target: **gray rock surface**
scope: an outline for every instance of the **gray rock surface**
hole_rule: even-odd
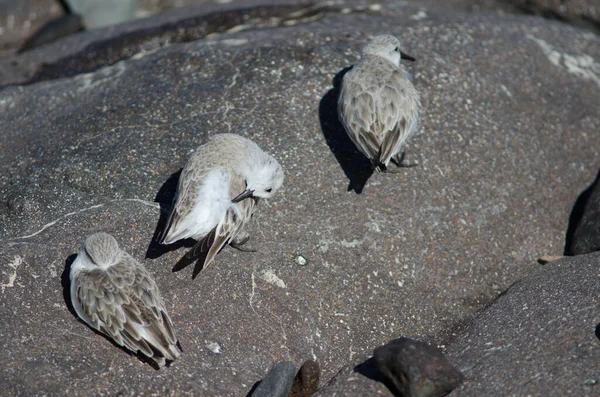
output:
[[[535,269],[538,255],[561,251],[572,203],[597,172],[600,120],[598,115],[600,39],[588,33],[533,17],[456,14],[395,3],[353,3],[324,12],[300,6],[272,25],[245,30],[245,25],[229,26],[229,32],[183,43],[131,48],[128,57],[109,66],[26,86],[11,86],[0,90],[0,193],[0,315],[1,359],[8,364],[0,370],[0,395],[67,394],[138,394],[188,392],[212,395],[245,395],[276,361],[289,360],[298,366],[309,358],[320,362],[324,384],[361,353],[400,335],[432,338],[485,305],[507,287]],[[158,281],[185,353],[169,368],[159,373],[90,331],[67,310],[60,276],[83,236],[102,229],[116,236],[138,260],[143,260],[162,212],[154,199],[167,180],[209,134],[231,131],[250,137],[280,160],[287,173],[286,185],[273,200],[263,201],[250,227],[253,254],[226,249],[192,282],[190,271],[170,272],[184,249],[143,261]],[[421,163],[394,176],[372,175],[360,194],[348,192],[349,178],[365,175],[352,166],[353,152],[337,122],[332,80],[339,71],[356,61],[367,36],[383,32],[396,33],[418,61],[411,68],[423,102],[421,132],[409,144],[407,157]],[[30,59],[79,59],[96,66],[93,48],[108,48],[116,42],[152,42],[153,26],[171,26],[184,16],[173,14],[130,23],[114,37],[111,29],[83,33],[31,52]],[[309,259],[306,267],[295,264],[296,254]]]
[[[452,392],[450,396],[514,396],[533,395],[588,396],[597,395],[600,382],[597,363],[600,359],[600,321],[597,316],[600,309],[600,281],[598,275],[599,253],[566,258],[552,262],[515,284],[480,314],[474,318],[447,330],[446,345],[442,345],[448,358],[465,374],[465,382]],[[345,367],[323,387],[314,397],[325,397],[359,395],[392,396],[379,375],[368,354],[364,354],[353,363]]]
[[[243,0],[239,3],[220,4],[213,2],[196,4],[187,8],[177,8],[160,15],[94,30],[83,34],[77,34],[45,46],[36,51],[29,51],[10,58],[0,59],[0,87],[9,85],[26,84],[80,74],[96,70],[100,67],[111,65],[121,60],[128,59],[137,54],[152,52],[172,43],[188,42],[204,38],[209,35],[235,30],[282,26],[289,26],[306,20],[317,19],[329,12],[330,5],[307,3],[301,0],[279,0],[275,1],[255,0]],[[332,12],[339,12],[343,7],[338,5]]]
[[[200,4],[213,3],[227,3],[227,1],[219,0],[137,0],[138,6],[140,10],[144,13],[148,15],[161,13],[174,8],[183,7]],[[235,4],[242,4],[244,3],[239,1]]]
[[[287,397],[292,385],[296,373],[296,369],[293,363],[286,361],[284,362],[280,362],[274,365],[260,382],[252,393],[251,397]]]
[[[0,60],[0,86],[31,83],[37,81],[73,75],[94,70],[99,67],[109,65],[143,51],[153,51],[173,43],[197,40],[213,34],[255,28],[287,26],[317,19],[329,14],[347,12],[351,10],[366,13],[373,13],[368,4],[352,1],[308,2],[304,0],[241,0],[234,2],[196,0],[197,1],[168,1],[157,3],[155,8],[152,4],[141,2],[139,14],[147,16],[160,11],[168,11],[161,15],[146,19],[135,20],[125,24],[115,25],[83,35],[78,35],[47,46],[41,51],[29,52],[4,60]],[[446,11],[505,12],[518,12],[517,8],[497,0],[488,0],[475,3],[469,0],[452,0],[448,1],[430,0],[413,0],[419,7],[420,13],[414,17],[417,21],[428,7],[439,7]],[[376,9],[380,6],[376,2],[370,5]],[[23,34],[33,34],[28,31]]]
[[[600,3],[596,0],[508,0],[515,5],[535,13],[551,13],[561,18],[568,20],[572,19],[586,20],[592,23],[600,24]]]
[[[67,14],[45,24],[28,38],[19,49],[19,53],[32,50],[32,49],[52,42],[78,32],[84,29],[82,18],[76,14]]]
[[[25,41],[40,28],[54,19],[65,15],[65,11],[61,6],[58,0],[4,0],[0,2],[0,58],[7,57],[15,54]]]
[[[600,306],[600,281],[599,274],[600,254],[594,254],[563,259],[551,263],[512,287],[451,342],[447,351],[448,356],[464,372],[466,379],[462,386],[453,392],[451,396],[522,396],[526,395],[597,396],[600,390],[598,364],[600,360],[600,344],[598,331]]]
[[[454,11],[467,12],[505,12],[520,13],[520,9],[509,1],[503,0],[408,0],[404,3],[410,3],[414,5],[422,7],[425,9],[435,8]],[[139,7],[146,13],[153,14],[166,11],[173,8],[190,6],[198,4],[215,3],[227,3],[227,1],[221,0],[138,0]],[[248,1],[239,1],[235,4],[244,4]],[[274,0],[270,2],[274,4],[279,1]]]

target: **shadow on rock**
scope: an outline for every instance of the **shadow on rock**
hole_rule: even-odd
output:
[[[600,323],[598,324],[597,325],[595,329],[595,333],[596,337],[600,340]]]
[[[246,397],[252,397],[252,395],[255,391],[262,381],[263,380],[258,380],[258,381],[254,383],[254,384],[250,390],[246,395]]]
[[[160,366],[152,359],[139,352],[133,352],[123,346],[117,344],[114,340],[95,329],[90,326],[81,319],[77,313],[72,303],[70,290],[71,286],[70,275],[71,268],[73,263],[77,257],[77,254],[71,254],[65,261],[65,267],[61,275],[61,285],[63,289],[63,298],[69,311],[77,320],[79,322],[98,335],[109,341],[113,345],[126,353],[130,356],[133,356],[152,367],[156,370],[160,370]],[[182,347],[178,344],[180,348]]]
[[[599,190],[600,182],[600,169],[594,181],[594,182],[580,194],[575,203],[571,212],[565,239],[564,255],[569,256],[582,254],[592,252],[600,248],[600,246],[594,246],[600,243],[600,221],[596,221],[586,222],[586,218],[591,218],[589,214],[585,217],[587,207],[591,197],[595,190]],[[587,209],[591,212],[597,209]]]
[[[168,252],[176,250],[182,247],[192,247],[196,242],[192,239],[181,240],[169,245],[163,245],[159,242],[163,234],[177,189],[178,184],[182,169],[171,175],[160,188],[153,202],[158,202],[161,210],[159,219],[151,241],[147,249],[146,258],[155,259]]]
[[[319,114],[322,132],[330,149],[336,158],[350,182],[347,191],[354,190],[357,194],[361,193],[367,181],[373,172],[372,165],[368,158],[359,151],[346,133],[343,126],[338,118],[337,105],[339,95],[343,77],[352,67],[347,67],[336,74],[333,80],[333,88],[326,93],[320,101]]]
[[[194,263],[195,263],[194,269],[192,273],[192,279],[195,279],[198,274],[204,269],[205,265],[205,261],[208,254],[208,250],[200,254],[200,256],[195,256],[189,252],[180,259],[175,265],[172,270],[172,272],[177,272],[185,268]]]
[[[63,298],[66,305],[70,313],[78,319],[79,318],[72,304],[70,293],[70,285],[71,287],[70,278],[70,273],[71,267],[77,256],[77,254],[73,254],[66,258],[64,270],[61,275],[61,285],[63,289]]]
[[[356,366],[355,365],[354,371],[368,378],[377,382],[383,383],[395,396],[399,396],[400,391],[396,390],[394,384],[384,377],[378,369],[376,364],[374,358],[371,358]]]

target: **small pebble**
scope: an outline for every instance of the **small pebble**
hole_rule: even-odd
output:
[[[206,348],[208,348],[212,353],[216,354],[220,354],[222,350],[221,346],[216,342],[210,342],[206,344]]]
[[[320,369],[319,364],[312,360],[307,360],[302,366],[295,377],[288,397],[310,397],[317,391],[320,377]]]
[[[307,260],[301,255],[298,255],[294,257],[295,262],[300,266],[305,266],[307,264]]]
[[[551,262],[564,258],[564,256],[557,256],[548,255],[538,258],[538,263],[542,265],[544,265],[550,262]]]

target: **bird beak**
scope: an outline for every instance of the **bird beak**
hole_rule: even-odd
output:
[[[246,190],[234,198],[232,199],[232,203],[236,203],[241,201],[247,198],[252,197],[253,193],[253,191],[248,189]]]
[[[401,55],[401,59],[403,59],[413,62],[415,61],[415,58],[411,57],[411,56],[406,54],[402,52],[400,53]]]

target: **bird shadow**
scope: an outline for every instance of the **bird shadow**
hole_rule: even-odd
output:
[[[354,371],[370,379],[383,384],[387,387],[394,396],[398,397],[402,397],[403,395],[389,379],[384,376],[378,369],[375,363],[374,358],[371,358],[354,367]]]
[[[570,214],[565,238],[564,255],[569,256],[574,255],[573,249],[574,235],[583,216],[587,204],[595,188],[600,182],[600,169],[593,183],[580,194],[577,199]]]
[[[343,77],[353,67],[346,67],[336,74],[333,80],[333,88],[328,91],[321,99],[319,107],[319,116],[322,132],[331,151],[342,168],[349,181],[348,191],[354,190],[357,194],[361,194],[364,187],[367,181],[373,173],[373,169],[371,163],[368,158],[357,149],[355,145],[348,136],[342,124],[338,118],[337,105]]]
[[[195,262],[194,269],[192,273],[192,279],[195,279],[198,274],[204,269],[205,260],[207,256],[208,251],[202,253],[199,257],[194,257],[190,258],[187,254],[182,257],[173,268],[171,272],[177,272],[184,269],[190,265]]]
[[[83,321],[78,315],[72,303],[70,290],[71,286],[70,275],[71,268],[73,263],[77,257],[77,254],[70,254],[65,261],[65,267],[61,275],[61,286],[63,290],[63,298],[66,306],[69,311],[77,320],[79,322],[98,335],[109,341],[112,345],[129,355],[135,357],[142,362],[149,365],[156,370],[160,370],[160,366],[152,359],[139,352],[133,352],[125,347],[118,344],[111,338],[93,328]],[[166,366],[170,366],[172,361],[168,360]],[[178,347],[182,350],[180,345],[178,341]]]
[[[595,332],[595,336],[600,340],[600,323],[596,325]]]
[[[178,184],[182,169],[174,173],[166,180],[157,193],[154,201],[160,204],[160,215],[152,238],[146,252],[146,258],[155,259],[167,253],[183,247],[191,248],[196,242],[192,239],[188,239],[180,240],[171,244],[165,245],[161,244],[160,241],[166,226],[172,205],[177,189]]]
[[[66,306],[70,313],[81,322],[83,322],[78,316],[72,304],[70,293],[70,273],[72,264],[75,260],[78,254],[71,254],[65,261],[65,267],[63,272],[61,275],[61,284],[63,291],[63,299]]]

